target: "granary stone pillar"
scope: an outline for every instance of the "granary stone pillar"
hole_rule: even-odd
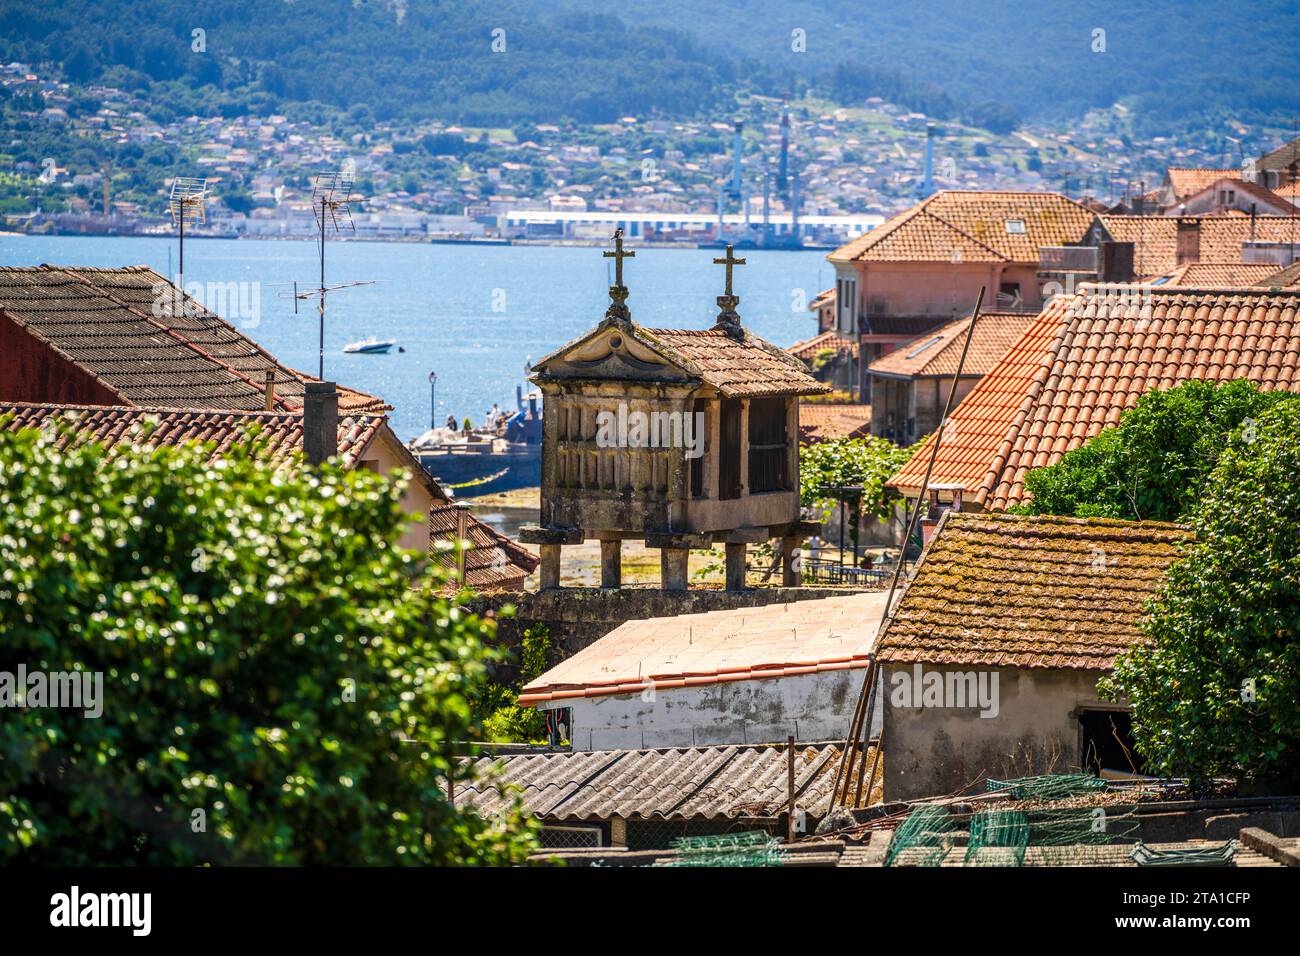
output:
[[[616,538],[609,540],[601,540],[601,575],[600,584],[601,588],[619,588],[621,584],[621,539]]]
[[[541,589],[554,589],[560,587],[560,574],[562,546],[557,543],[544,543],[539,546],[540,560],[539,584]]]
[[[740,591],[746,588],[746,569],[747,547],[745,543],[725,543],[725,563],[726,591]]]
[[[661,548],[661,587],[665,590],[686,590],[688,586],[688,574],[689,550],[685,548]]]
[[[796,587],[801,585],[801,575],[797,566],[796,555],[802,541],[801,537],[787,536],[781,539],[782,586],[787,587]]]

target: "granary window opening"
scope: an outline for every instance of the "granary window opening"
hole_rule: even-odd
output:
[[[788,467],[787,405],[784,397],[752,399],[749,414],[749,482],[751,494],[789,490]]]
[[[720,419],[719,492],[719,499],[730,500],[741,498],[741,436],[742,402],[737,399],[726,399],[721,402]]]

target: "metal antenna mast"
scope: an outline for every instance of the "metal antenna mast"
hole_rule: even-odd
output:
[[[179,231],[179,256],[178,283],[183,295],[184,287],[184,244],[185,224],[187,220],[192,223],[202,224],[206,223],[206,205],[208,182],[207,178],[187,177],[177,177],[173,181],[169,197],[169,209],[171,216]]]
[[[339,171],[326,171],[314,176],[312,199],[313,210],[318,227],[319,285],[313,290],[299,292],[295,281],[293,293],[280,293],[281,297],[291,297],[294,301],[294,311],[297,315],[297,301],[312,298],[318,298],[319,344],[318,378],[324,380],[324,337],[326,298],[328,293],[351,287],[374,284],[374,280],[353,281],[330,286],[325,285],[325,257],[326,239],[331,227],[336,235],[344,229],[355,231],[349,203],[357,199],[351,195],[352,181],[351,176]]]

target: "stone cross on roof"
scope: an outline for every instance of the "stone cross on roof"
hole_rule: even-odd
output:
[[[615,230],[614,236],[615,250],[602,252],[603,257],[615,259],[615,280],[609,291],[611,304],[607,310],[606,317],[621,322],[630,322],[630,311],[625,304],[629,293],[623,282],[623,260],[637,255],[634,251],[625,251],[623,245],[623,231],[621,227]]]
[[[734,257],[733,245],[727,244],[725,257],[713,258],[713,263],[725,266],[725,293],[717,297],[716,301],[720,309],[715,327],[720,328],[734,337],[743,338],[743,333],[736,307],[739,302],[739,297],[733,293],[733,266],[746,264],[746,259]]]

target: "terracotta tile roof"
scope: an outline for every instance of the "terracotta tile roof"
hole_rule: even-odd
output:
[[[1199,223],[1200,239],[1198,261],[1206,263],[1241,263],[1243,244],[1251,240],[1266,242],[1300,242],[1300,216],[1258,216],[1253,219],[1247,214],[1180,218],[1186,221]],[[1171,272],[1179,266],[1177,233],[1179,216],[1122,216],[1104,215],[1099,217],[1106,230],[1116,242],[1134,242],[1134,269],[1141,276],[1159,276]]]
[[[1264,388],[1300,391],[1300,293],[1259,289],[1197,290],[1088,284],[1072,297],[1056,297],[999,365],[976,385],[954,412],[931,478],[933,483],[961,483],[986,510],[1001,510],[1024,499],[1024,478],[1030,469],[1048,466],[1110,425],[1147,390],[1170,388],[1186,380],[1249,379]],[[923,477],[931,443],[929,438],[889,484],[915,494]]]
[[[466,584],[476,590],[522,590],[526,578],[541,562],[536,555],[472,515],[466,515],[466,533],[469,549],[465,556]],[[457,506],[447,504],[432,508],[430,516],[430,554],[436,562],[453,577],[458,567],[455,552],[438,544],[455,542]]]
[[[810,362],[818,356],[821,352],[829,350],[847,353],[856,358],[859,350],[858,342],[854,339],[845,337],[834,330],[829,330],[813,337],[796,343],[785,350],[789,354],[804,362]]]
[[[829,392],[831,387],[812,378],[804,364],[783,350],[746,331],[743,341],[733,338],[723,330],[713,328],[696,330],[657,329],[634,326],[635,333],[703,382],[716,388],[727,398],[769,395],[807,395]]]
[[[68,360],[88,372],[126,404],[151,407],[255,411],[265,407],[265,371],[275,370],[277,407],[283,411],[301,407],[305,381],[315,380],[283,365],[224,320],[186,296],[184,309],[155,309],[155,287],[171,283],[144,266],[110,269],[46,267],[0,268],[0,311]],[[390,409],[381,399],[343,387],[339,389],[341,410],[379,412]]]
[[[1267,275],[1254,284],[1258,287],[1272,289],[1300,289],[1300,260],[1290,266]]]
[[[1175,198],[1180,200],[1199,192],[1221,179],[1238,177],[1242,173],[1239,169],[1169,167],[1166,172],[1166,179],[1172,189]]]
[[[899,346],[868,366],[870,372],[877,374],[905,377],[950,376],[956,373],[970,323],[969,315]],[[995,366],[1037,317],[1037,313],[988,311],[980,314],[962,375],[984,375]]]
[[[784,745],[734,745],[691,748],[515,754],[481,757],[474,761],[471,781],[458,786],[455,802],[458,809],[471,808],[486,816],[505,807],[498,785],[518,786],[525,811],[542,819],[569,821],[623,819],[653,820],[725,819],[777,816],[785,810],[788,793],[788,753]],[[795,755],[795,789],[799,807],[817,819],[829,810],[841,746],[830,742],[798,745]]]
[[[1259,281],[1277,273],[1278,267],[1272,264],[1248,264],[1239,263],[1190,263],[1179,267],[1161,280],[1157,280],[1161,286],[1169,288],[1194,288],[1198,289],[1221,288],[1235,288],[1257,285]]]
[[[996,514],[950,513],[944,517],[880,641],[878,660],[893,665],[913,663],[997,667],[1109,669],[1117,655],[1142,639],[1138,624],[1166,571],[1193,534],[1180,526],[1161,523]]]
[[[821,292],[809,303],[809,309],[813,311],[819,310],[822,306],[827,305],[835,300],[837,293],[836,287],[832,287]]]
[[[938,193],[834,251],[827,258],[832,262],[871,261],[926,261],[952,262],[957,252],[963,262],[1002,261],[1036,264],[1039,260],[1039,247],[1079,242],[1096,215],[1082,205],[1056,193],[945,190]],[[1024,232],[1010,231],[1007,222],[1023,222]]]
[[[1257,169],[1270,170],[1283,170],[1295,163],[1300,162],[1300,137],[1293,139],[1261,157],[1256,163]]]
[[[834,404],[818,402],[801,403],[799,411],[799,422],[800,444],[806,444],[833,439],[860,438],[869,434],[872,414],[870,404]]]
[[[234,447],[250,441],[250,429],[257,429],[267,460],[289,465],[302,447],[302,413],[283,412],[201,411],[182,409],[66,405],[0,402],[0,430],[13,431],[65,423],[74,429],[69,438],[61,441],[60,448],[95,442],[110,448],[178,446],[189,443],[213,443],[212,458],[217,458]],[[354,467],[387,420],[384,415],[340,415],[338,434],[340,455],[348,467]]]
[[[520,694],[521,706],[547,701],[642,692],[653,684],[657,690],[866,667],[886,594],[876,592],[774,605],[629,621],[532,681]]]

